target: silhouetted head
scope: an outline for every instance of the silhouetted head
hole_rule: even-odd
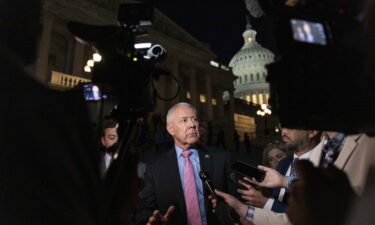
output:
[[[37,48],[42,29],[41,17],[42,7],[42,0],[0,0],[0,46],[4,49],[8,51],[6,54],[10,54],[18,60],[20,64],[27,65],[35,61],[37,53]]]

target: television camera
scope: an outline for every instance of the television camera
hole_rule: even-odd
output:
[[[93,47],[101,55],[101,62],[93,64],[92,73],[92,84],[85,84],[83,90],[86,100],[102,102],[106,99],[111,99],[115,101],[117,106],[112,115],[119,123],[118,133],[120,138],[111,165],[106,173],[104,180],[106,191],[106,205],[108,224],[127,224],[126,217],[133,212],[140,184],[137,174],[137,169],[139,154],[139,140],[141,129],[138,119],[154,109],[157,97],[162,98],[158,94],[154,83],[162,75],[167,75],[176,81],[177,91],[170,99],[178,95],[179,87],[177,80],[171,73],[155,66],[166,58],[166,50],[160,45],[137,48],[135,46],[135,37],[147,34],[141,28],[141,26],[150,25],[153,13],[153,5],[141,3],[120,4],[117,26],[100,26],[84,24],[77,22],[68,22],[68,28],[78,41]],[[104,117],[100,112],[99,121]],[[99,122],[99,134],[100,132],[101,122]],[[100,104],[101,109],[104,104]],[[161,100],[169,100],[165,98]]]
[[[138,3],[131,3],[129,4],[121,4],[119,9],[117,26],[101,26],[84,24],[77,22],[68,22],[68,28],[78,41],[82,43],[93,47],[97,53],[101,55],[101,61],[95,64],[91,72],[93,84],[88,84],[84,87],[85,91],[86,101],[94,100],[115,99],[118,103],[115,112],[112,116],[119,120],[126,117],[127,119],[144,115],[144,114],[153,110],[156,103],[156,97],[160,97],[157,93],[154,82],[158,80],[161,75],[167,75],[173,78],[178,86],[177,81],[173,75],[167,71],[157,67],[156,64],[163,61],[166,56],[166,49],[159,44],[139,46],[135,42],[135,37],[147,35],[145,31],[141,29],[142,26],[151,25],[153,10],[152,4]],[[173,99],[177,94],[176,94],[169,99]],[[93,93],[89,93],[91,89]]]
[[[349,133],[366,132],[371,133],[375,131],[375,101],[374,80],[364,72],[365,64],[365,38],[362,25],[364,16],[362,12],[362,6],[361,1],[349,0],[263,0],[259,2],[264,12],[272,17],[275,30],[276,43],[278,51],[275,63],[268,66],[269,75],[267,79],[270,84],[271,93],[270,104],[272,108],[279,116],[281,125],[285,127],[343,131]]]

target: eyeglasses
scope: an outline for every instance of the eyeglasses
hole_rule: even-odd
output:
[[[179,117],[181,118],[177,118],[177,123],[180,125],[187,125],[191,119],[191,123],[192,122],[197,125],[198,123],[199,125],[199,121],[197,117]]]

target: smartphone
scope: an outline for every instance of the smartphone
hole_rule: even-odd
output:
[[[259,182],[260,182],[264,179],[265,175],[265,172],[261,170],[256,167],[245,163],[240,161],[236,161],[231,167],[231,171],[235,174],[242,178],[244,177],[253,178]]]

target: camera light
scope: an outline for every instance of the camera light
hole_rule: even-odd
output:
[[[90,71],[91,73],[91,70],[90,66],[86,65],[84,68],[84,71],[89,73]]]
[[[102,58],[102,56],[98,53],[94,53],[93,56],[93,60],[96,62],[100,62]]]
[[[94,65],[94,61],[91,59],[87,61],[87,65],[90,67],[93,67]]]
[[[150,43],[136,43],[138,44],[134,44],[134,48],[137,49],[139,49],[150,48],[152,44]]]

